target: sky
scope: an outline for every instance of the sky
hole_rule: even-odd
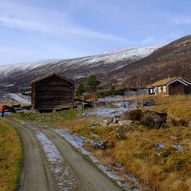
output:
[[[191,28],[191,13],[190,9],[191,5],[191,0],[99,0],[10,0],[0,0],[0,66],[10,64],[21,63],[52,59],[61,59],[79,57],[99,54],[119,49],[150,46],[164,45],[183,36],[190,34]]]

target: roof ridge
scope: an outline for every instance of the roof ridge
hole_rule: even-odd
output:
[[[55,76],[63,80],[65,80],[71,83],[74,83],[74,81],[65,77],[59,76],[61,75],[54,73],[56,72],[51,72],[53,73],[50,73],[41,77],[35,79],[31,81],[31,84],[35,83],[42,80],[52,76]]]
[[[147,86],[150,87],[159,86],[166,85],[175,80],[180,80],[184,81],[185,84],[185,82],[190,84],[190,82],[186,80],[182,77],[173,77],[169,78],[170,77],[166,78],[156,81],[153,83]]]

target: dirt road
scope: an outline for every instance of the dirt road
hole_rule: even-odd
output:
[[[40,128],[29,122],[25,122],[17,120],[11,120],[7,121],[10,123],[17,129],[22,139],[24,147],[24,167],[22,176],[21,181],[21,191],[58,191],[99,191],[120,191],[121,189],[112,181],[107,177],[85,157],[75,149],[65,140],[52,130],[48,128]]]

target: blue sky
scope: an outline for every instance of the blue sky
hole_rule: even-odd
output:
[[[178,38],[190,34],[191,26],[191,13],[190,9],[191,5],[191,0],[99,0],[10,0],[0,0],[0,65],[10,64],[49,59],[69,58],[97,54],[107,52],[111,50],[136,47],[153,46],[165,44]]]

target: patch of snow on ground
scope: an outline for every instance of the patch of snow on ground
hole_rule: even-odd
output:
[[[15,112],[18,113],[25,113],[29,112],[29,110],[21,109],[16,109]],[[9,111],[5,111],[4,114],[6,116],[14,114],[14,113]],[[2,115],[1,111],[0,113],[0,117]]]
[[[43,133],[39,131],[37,131],[36,136],[43,148],[49,162],[50,162],[51,170],[56,180],[57,185],[60,191],[72,191],[75,187],[76,189],[76,183],[77,183],[73,176],[70,173],[70,168],[68,165],[64,165],[64,160],[60,153],[52,141]]]
[[[10,93],[8,94],[11,98],[12,99],[18,102],[23,104],[27,104],[30,105],[31,103],[31,102],[25,99],[14,93]]]
[[[183,151],[183,147],[180,145],[173,145],[171,146],[177,150],[177,151],[182,152]]]
[[[112,116],[119,115],[124,112],[128,110],[129,109],[122,108],[124,109],[120,108],[106,108],[104,109],[95,109],[97,110],[89,113],[87,114],[91,115],[106,116]]]
[[[41,132],[38,132],[37,135],[38,140],[40,141],[43,146],[43,148],[47,156],[49,161],[52,162],[63,162],[63,158],[60,154],[56,147],[52,142],[46,135]]]
[[[123,101],[125,102],[119,101],[113,101],[109,103],[113,103],[111,104],[118,107],[115,108],[103,107],[97,107],[95,110],[86,112],[83,114],[87,115],[91,115],[106,116],[112,117],[116,116],[120,116],[121,115],[125,112],[130,110],[134,110],[137,109],[137,101],[131,102]]]
[[[161,144],[158,144],[156,145],[158,149],[165,148],[165,144],[159,143]]]
[[[128,184],[120,181],[120,177],[117,175],[111,170],[106,166],[102,164],[101,163],[95,156],[85,149],[84,150],[83,146],[86,140],[87,141],[92,142],[92,141],[80,136],[73,135],[68,131],[70,130],[64,129],[53,129],[53,131],[54,131],[65,139],[72,145],[77,149],[83,154],[85,155],[92,160],[92,162],[96,164],[97,167],[109,177],[115,181],[116,181],[117,184],[125,190],[129,191]]]
[[[79,136],[73,135],[70,133],[69,132],[67,129],[53,129],[53,131],[54,131],[61,136],[77,149],[83,154],[87,156],[95,163],[99,162],[95,157],[91,155],[91,153],[84,149],[83,146],[85,141],[87,141],[87,139],[83,137]]]

